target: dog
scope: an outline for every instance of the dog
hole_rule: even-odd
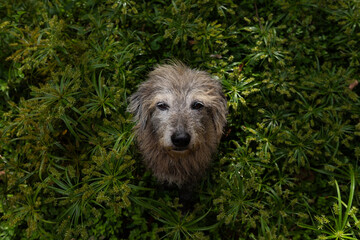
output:
[[[133,116],[135,137],[146,166],[161,184],[176,185],[180,188],[186,185],[192,185],[198,181],[210,165],[212,156],[216,151],[221,138],[226,121],[227,109],[227,102],[223,93],[220,81],[213,78],[206,72],[192,69],[179,62],[173,62],[169,64],[158,65],[149,74],[147,80],[140,85],[137,91],[130,96],[128,110]]]

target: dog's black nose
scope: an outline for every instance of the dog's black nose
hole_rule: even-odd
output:
[[[184,132],[176,132],[171,136],[171,140],[175,147],[182,148],[184,148],[188,146],[190,142],[191,138],[191,137],[188,133]]]

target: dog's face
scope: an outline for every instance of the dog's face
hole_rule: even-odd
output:
[[[212,145],[217,144],[222,134],[222,130],[226,120],[226,101],[222,93],[221,86],[219,82],[213,79],[205,72],[193,70],[181,65],[164,65],[158,67],[149,74],[149,79],[140,86],[137,92],[132,95],[130,99],[129,112],[134,113],[134,118],[137,123],[135,127],[138,137],[141,138],[142,131],[149,130],[153,136],[153,140],[157,142],[157,146],[164,149],[173,156],[190,154],[198,149],[203,144],[211,144],[206,141],[212,141]]]
[[[202,95],[191,89],[183,89],[187,91],[181,91],[176,94],[168,94],[166,88],[162,93],[158,93],[154,98],[152,109],[154,109],[150,117],[149,121],[158,139],[159,145],[166,149],[171,154],[187,154],[197,149],[201,144],[206,142],[207,131],[211,131],[215,129],[212,122],[208,120],[211,119],[211,110],[209,106],[207,97]]]

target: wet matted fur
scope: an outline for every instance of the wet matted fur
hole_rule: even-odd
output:
[[[145,164],[152,172],[159,182],[164,183],[175,184],[181,187],[185,184],[193,183],[201,177],[211,162],[211,156],[216,150],[223,132],[223,128],[226,123],[226,100],[223,94],[220,81],[213,79],[207,72],[191,69],[181,63],[177,62],[172,64],[159,65],[149,73],[147,81],[143,82],[135,93],[131,96],[128,111],[132,113],[136,124],[134,128],[137,142],[144,159]]]

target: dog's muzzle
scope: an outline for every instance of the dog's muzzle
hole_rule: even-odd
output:
[[[184,151],[188,149],[189,144],[191,140],[191,136],[187,133],[183,131],[179,132],[174,132],[176,133],[172,134],[171,139],[173,145],[173,149],[171,150],[178,151]]]

